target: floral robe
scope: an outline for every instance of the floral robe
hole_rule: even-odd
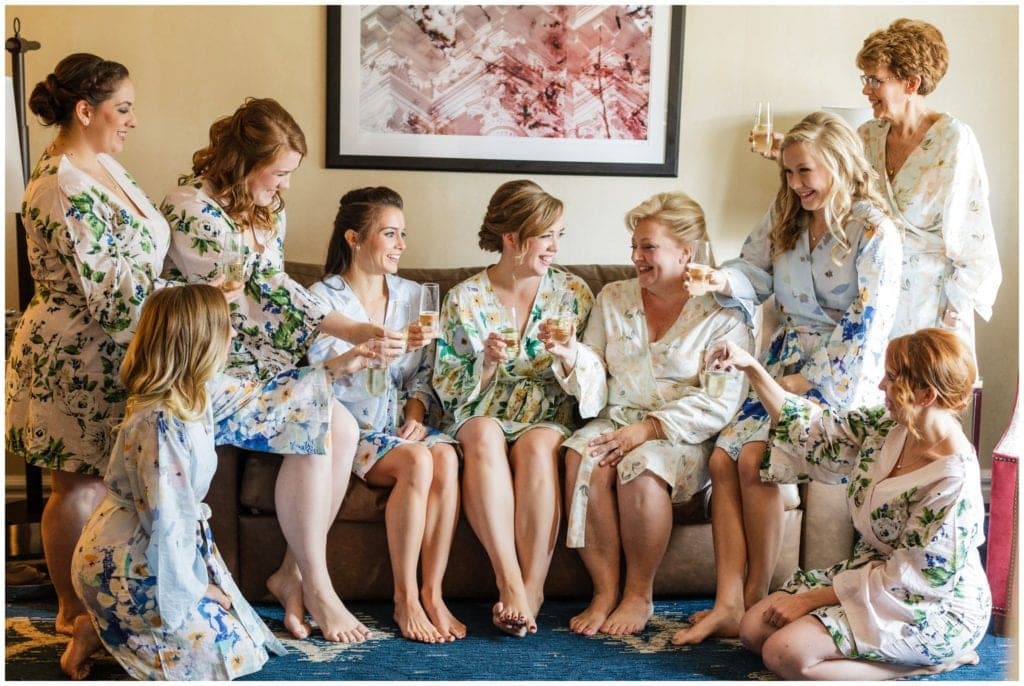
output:
[[[135,204],[126,204],[108,188],[109,180],[97,180],[75,167],[65,155],[58,158],[44,154],[33,172],[25,192],[22,211],[26,227],[29,262],[36,292],[13,333],[6,373],[6,449],[24,456],[29,463],[45,468],[92,475],[102,474],[109,458],[114,429],[123,415],[126,392],[119,380],[119,366],[137,323],[143,300],[155,288],[165,285],[159,278],[169,241],[169,230],[165,219],[119,163],[104,153],[97,159]]]
[[[210,509],[203,501],[218,464],[214,444],[230,443],[252,450],[285,453],[326,453],[332,397],[325,370],[317,367],[286,372],[267,383],[243,382],[222,374],[209,383],[210,402],[203,418],[184,422],[159,404],[129,414],[118,433],[105,481],[109,492],[84,528],[72,561],[72,580],[105,647],[133,678],[148,680],[220,680],[236,678],[259,670],[268,658],[267,651],[282,655],[285,651],[242,596],[217,550],[208,523]],[[210,583],[217,584],[233,602],[230,611],[204,596]]]
[[[423,421],[428,434],[421,443],[428,446],[443,442],[455,444],[455,440],[427,424],[431,417],[440,419],[440,405],[431,385],[433,346],[426,346],[403,356],[388,367],[388,387],[385,395],[377,396],[367,393],[366,370],[346,377],[334,383],[336,396],[354,416],[360,427],[360,441],[353,464],[353,472],[363,480],[372,467],[388,452],[397,446],[415,442],[399,438],[396,434],[398,428],[404,424],[404,408],[409,399],[418,399],[427,410]],[[389,297],[389,309],[395,303],[396,319],[386,321],[388,328],[401,329],[418,320],[421,290],[419,283],[389,274],[386,278]],[[328,303],[330,307],[355,321],[368,322],[369,318],[360,301],[341,276],[331,275],[311,287],[310,291]],[[341,355],[353,347],[349,342],[319,333],[308,351],[309,360],[315,363]]]
[[[236,332],[227,372],[245,379],[254,375],[266,378],[295,365],[306,352],[316,328],[329,311],[327,306],[284,272],[285,214],[280,212],[275,231],[255,230],[259,242],[265,246],[261,254],[244,247],[246,280],[243,300],[231,304],[231,319]],[[227,237],[239,234],[239,229],[211,195],[205,183],[194,178],[186,178],[164,198],[160,206],[172,229],[167,268],[170,276],[190,282],[206,282],[217,275]]]
[[[526,328],[519,343],[517,357],[501,364],[488,387],[481,387],[484,343],[490,332],[511,324],[508,311],[501,304],[491,286],[486,269],[455,286],[446,294],[440,315],[441,338],[437,339],[433,383],[450,421],[447,432],[455,436],[462,424],[471,417],[488,416],[498,420],[509,441],[537,425],[549,426],[568,436],[574,420],[575,401],[562,390],[552,370],[553,357],[537,337],[540,324],[550,312],[556,311],[563,293],[573,293],[577,331],[584,329],[594,298],[587,284],[577,276],[551,267],[543,277],[531,311],[518,316],[527,316]]]
[[[890,124],[883,120],[872,120],[859,127],[867,158],[878,173],[879,190],[890,202],[890,210],[903,237],[904,252],[899,304],[892,337],[914,332],[922,328],[940,326],[946,308],[950,306],[961,315],[956,332],[971,349],[975,350],[974,311],[988,321],[1002,277],[989,206],[989,185],[979,145],[970,127],[947,114],[943,114],[912,152],[890,183],[885,168],[885,143]]]
[[[740,309],[752,323],[756,306],[774,293],[779,324],[760,360],[775,379],[800,372],[813,386],[804,396],[837,409],[882,402],[878,385],[884,372],[884,354],[897,305],[901,250],[896,228],[880,209],[863,200],[854,203],[844,229],[852,248],[839,265],[833,259],[834,238],[827,232],[811,253],[807,228],[801,231],[795,247],[772,260],[770,244],[771,212],[766,215],[745,242],[740,257],[722,264],[733,296],[715,295],[723,305]],[[736,460],[744,444],[768,440],[769,418],[752,388],[734,421],[721,432],[716,444]]]
[[[739,313],[720,307],[711,296],[690,297],[675,322],[658,341],[650,342],[639,283],[634,279],[607,284],[598,295],[572,373],[564,376],[559,363],[552,368],[566,391],[577,397],[581,416],[597,418],[575,433],[562,445],[587,456],[587,443],[597,436],[651,416],[659,420],[665,438],[648,441],[628,452],[617,466],[620,483],[627,483],[648,470],[669,484],[675,502],[688,501],[709,482],[708,460],[716,434],[733,418],[747,392],[745,377],[739,374],[730,375],[724,395],[711,398],[702,387],[701,373],[705,349],[714,341],[728,338],[747,351],[753,349],[753,336]],[[599,458],[587,457],[581,463],[569,510],[568,547],[583,547],[590,478]]]
[[[973,650],[983,638],[990,619],[991,595],[978,550],[983,541],[984,506],[977,459],[972,452],[952,454],[901,476],[889,477],[909,432],[894,422],[883,408],[833,412],[791,395],[783,407],[763,477],[789,482],[798,473],[828,483],[846,483],[848,503],[858,537],[852,556],[828,569],[797,572],[781,589],[792,593],[832,585],[840,604],[823,607],[812,612],[825,626],[844,656],[912,665],[945,664]]]

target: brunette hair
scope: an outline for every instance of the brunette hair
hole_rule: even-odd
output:
[[[161,402],[176,416],[185,421],[195,420],[205,412],[208,400],[205,383],[226,363],[230,324],[228,306],[220,290],[204,283],[158,289],[146,299],[136,332],[129,345],[120,369],[120,379],[131,395],[128,402],[127,414]]]
[[[886,214],[886,203],[874,185],[877,174],[865,157],[861,141],[849,124],[840,117],[826,112],[813,112],[788,132],[781,144],[778,159],[780,174],[780,187],[773,206],[773,222],[770,235],[773,258],[793,248],[804,228],[802,219],[810,215],[802,206],[796,193],[789,188],[784,161],[785,150],[795,144],[802,143],[815,160],[827,170],[831,178],[831,186],[824,200],[824,215],[828,231],[837,243],[832,249],[832,260],[838,264],[853,249],[844,227],[855,201],[866,200]]]
[[[885,66],[899,79],[906,79],[912,76],[919,76],[921,80],[917,93],[923,96],[931,93],[947,71],[949,55],[942,33],[933,25],[924,21],[902,18],[895,21],[886,28],[875,31],[866,38],[856,58],[856,65],[862,69]]]
[[[625,222],[629,232],[633,233],[640,222],[644,220],[657,221],[667,226],[681,247],[693,241],[708,239],[704,213],[700,205],[685,193],[679,192],[664,192],[651,196],[625,214]]]
[[[521,243],[532,237],[541,235],[551,227],[563,213],[563,202],[543,190],[538,184],[528,180],[513,180],[505,183],[498,187],[490,199],[484,219],[478,233],[478,244],[481,249],[491,252],[502,252],[502,236],[509,233],[515,233]]]
[[[937,328],[925,328],[910,334],[895,338],[889,342],[886,354],[886,374],[892,374],[891,387],[894,409],[907,418],[907,425],[910,431],[916,435],[912,420],[917,413],[914,407],[914,391],[928,389],[935,392],[937,406],[957,412],[961,411],[968,405],[977,374],[972,352],[953,332]]]
[[[308,153],[305,136],[291,115],[275,100],[268,98],[248,98],[233,114],[219,119],[212,124],[209,131],[210,144],[195,152],[192,159],[192,174],[206,181],[219,204],[234,222],[272,230],[276,225],[276,215],[286,206],[279,192],[270,206],[257,206],[248,190],[247,181],[250,175],[272,164],[280,154],[292,151],[303,157]]]
[[[129,75],[128,69],[118,62],[110,61],[89,53],[74,53],[62,59],[48,76],[34,86],[27,105],[44,126],[57,125],[62,128],[69,126],[73,121],[75,106],[79,101],[84,100],[95,108],[110,98]]]
[[[325,275],[344,274],[351,265],[353,257],[352,250],[345,236],[347,230],[354,230],[358,235],[358,240],[362,241],[377,222],[385,209],[391,206],[403,211],[403,200],[397,192],[387,187],[380,186],[359,188],[348,192],[341,197],[334,223],[334,229],[330,241],[324,269]]]

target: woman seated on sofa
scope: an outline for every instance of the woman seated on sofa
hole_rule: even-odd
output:
[[[549,351],[561,362],[553,367],[564,388],[578,399],[583,417],[597,417],[566,441],[566,499],[569,509],[568,546],[578,548],[595,587],[590,607],[569,621],[572,631],[582,634],[633,634],[642,630],[653,613],[653,578],[666,551],[673,524],[672,503],[687,501],[709,483],[707,462],[714,437],[734,416],[745,393],[745,383],[735,377],[722,392],[709,391],[701,382],[703,353],[711,342],[725,338],[748,350],[754,341],[740,313],[720,307],[710,295],[690,296],[684,282],[694,240],[708,240],[704,215],[699,205],[684,193],[655,194],[625,215],[637,278],[608,284],[599,293],[581,344],[573,337],[560,344],[550,330],[540,335]],[[620,565],[625,553],[625,584],[620,596]]]
[[[335,384],[337,394],[359,423],[360,440],[353,466],[354,473],[372,486],[392,488],[386,507],[387,540],[394,577],[395,620],[405,638],[432,643],[464,638],[466,627],[450,613],[440,594],[458,515],[458,462],[454,439],[424,423],[429,412],[440,408],[431,385],[433,354],[431,343],[435,331],[418,324],[421,285],[397,276],[398,260],[405,248],[406,231],[401,196],[387,187],[351,190],[341,198],[325,267],[326,276],[309,290],[353,321],[408,330],[408,354],[404,347],[394,351],[396,358],[380,373],[387,376],[383,387],[372,393],[365,371],[350,384]],[[311,363],[334,357],[352,348],[352,344],[323,334],[314,341],[308,353]],[[422,587],[417,586],[417,566],[422,563]]]
[[[977,459],[957,416],[968,404],[976,374],[972,351],[952,332],[930,327],[892,340],[885,354],[885,374],[879,386],[885,395],[885,406],[835,412],[786,391],[745,351],[729,343],[714,346],[709,355],[716,366],[731,366],[745,371],[775,427],[764,471],[769,478],[789,479],[798,472],[827,483],[850,483],[847,499],[858,537],[852,556],[828,569],[798,571],[787,584],[752,607],[743,617],[739,635],[747,647],[761,654],[767,667],[787,680],[878,680],[945,671],[978,661],[975,650],[990,622],[991,594],[977,548],[983,541],[984,510]]]
[[[531,181],[519,180],[501,184],[492,197],[478,235],[480,248],[501,254],[497,263],[452,288],[444,298],[433,383],[452,421],[448,431],[458,439],[464,451],[463,499],[467,518],[491,560],[500,594],[491,619],[498,629],[519,637],[536,631],[536,617],[543,601],[544,584],[556,541],[560,515],[558,463],[561,442],[569,435],[576,402],[560,388],[552,370],[553,357],[538,338],[542,321],[552,313],[564,313],[583,327],[594,299],[584,280],[552,267],[564,231],[562,203]]]
[[[883,374],[882,359],[898,301],[901,252],[899,236],[874,185],[874,177],[855,132],[839,117],[819,112],[808,115],[784,137],[779,160],[780,186],[774,205],[744,243],[740,257],[711,272],[710,287],[719,301],[752,317],[758,305],[774,294],[777,328],[762,355],[765,365],[785,389],[837,410],[880,400],[877,384]],[[767,449],[770,421],[756,394],[751,391],[735,419],[720,433],[710,460],[712,483],[712,519],[716,565],[716,598],[712,610],[694,615],[692,627],[678,631],[672,642],[679,644],[695,644],[710,636],[736,636],[743,612],[767,594],[782,543],[783,501],[778,485],[761,480],[759,470]]]

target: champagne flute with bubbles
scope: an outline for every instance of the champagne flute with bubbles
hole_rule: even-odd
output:
[[[711,256],[710,243],[706,240],[694,240],[689,245],[691,252],[687,266],[687,271],[689,278],[687,285],[690,295],[697,296],[706,294],[709,290],[711,274],[713,268]]]
[[[555,342],[565,346],[569,341],[570,333],[576,317],[575,308],[575,294],[569,290],[565,290],[560,295],[557,308],[545,320],[545,326]]]
[[[751,133],[752,138],[751,145],[752,151],[767,156],[771,154],[773,143],[773,125],[770,101],[756,101],[755,106],[753,126]]]
[[[421,327],[430,328],[436,337],[439,318],[439,287],[437,283],[424,283],[422,285],[419,312],[419,324]]]
[[[245,257],[241,242],[238,236],[233,233],[227,236],[222,247],[219,268],[220,273],[224,275],[225,279],[222,285],[223,289],[230,290],[243,286],[245,279]]]

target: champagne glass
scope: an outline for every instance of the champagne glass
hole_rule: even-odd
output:
[[[366,370],[366,390],[370,395],[379,396],[383,395],[387,389],[387,380],[388,372],[386,363],[382,356],[383,352],[383,340],[379,339],[373,339],[369,344],[371,350],[377,355],[369,361]]]
[[[545,327],[555,342],[564,345],[568,343],[572,326],[575,322],[575,296],[571,290],[565,290],[560,295],[557,308],[544,321]]]
[[[707,351],[705,351],[705,356],[702,374],[702,384],[705,391],[710,398],[719,398],[724,394],[731,376],[737,375],[737,372],[729,372],[723,369],[716,369],[711,366],[707,359]],[[708,345],[709,349],[719,342],[715,341]]]
[[[508,308],[511,325],[509,323],[499,323],[497,330],[506,346],[506,354],[510,360],[518,357],[519,339],[519,332],[517,315],[515,306],[512,306]]]
[[[222,288],[226,290],[231,290],[243,286],[245,279],[245,257],[239,237],[235,234],[231,234],[226,237],[221,249],[220,262],[218,266],[219,270],[225,277]]]
[[[753,126],[751,133],[752,138],[751,151],[767,156],[771,154],[773,142],[773,126],[770,101],[756,101],[755,106]]]
[[[426,328],[430,328],[435,334],[439,319],[439,287],[437,283],[422,283],[419,311],[419,326]]]
[[[701,239],[693,241],[689,244],[690,254],[687,270],[689,278],[687,288],[692,296],[705,295],[709,291],[711,273],[713,268],[710,245],[709,241]]]

